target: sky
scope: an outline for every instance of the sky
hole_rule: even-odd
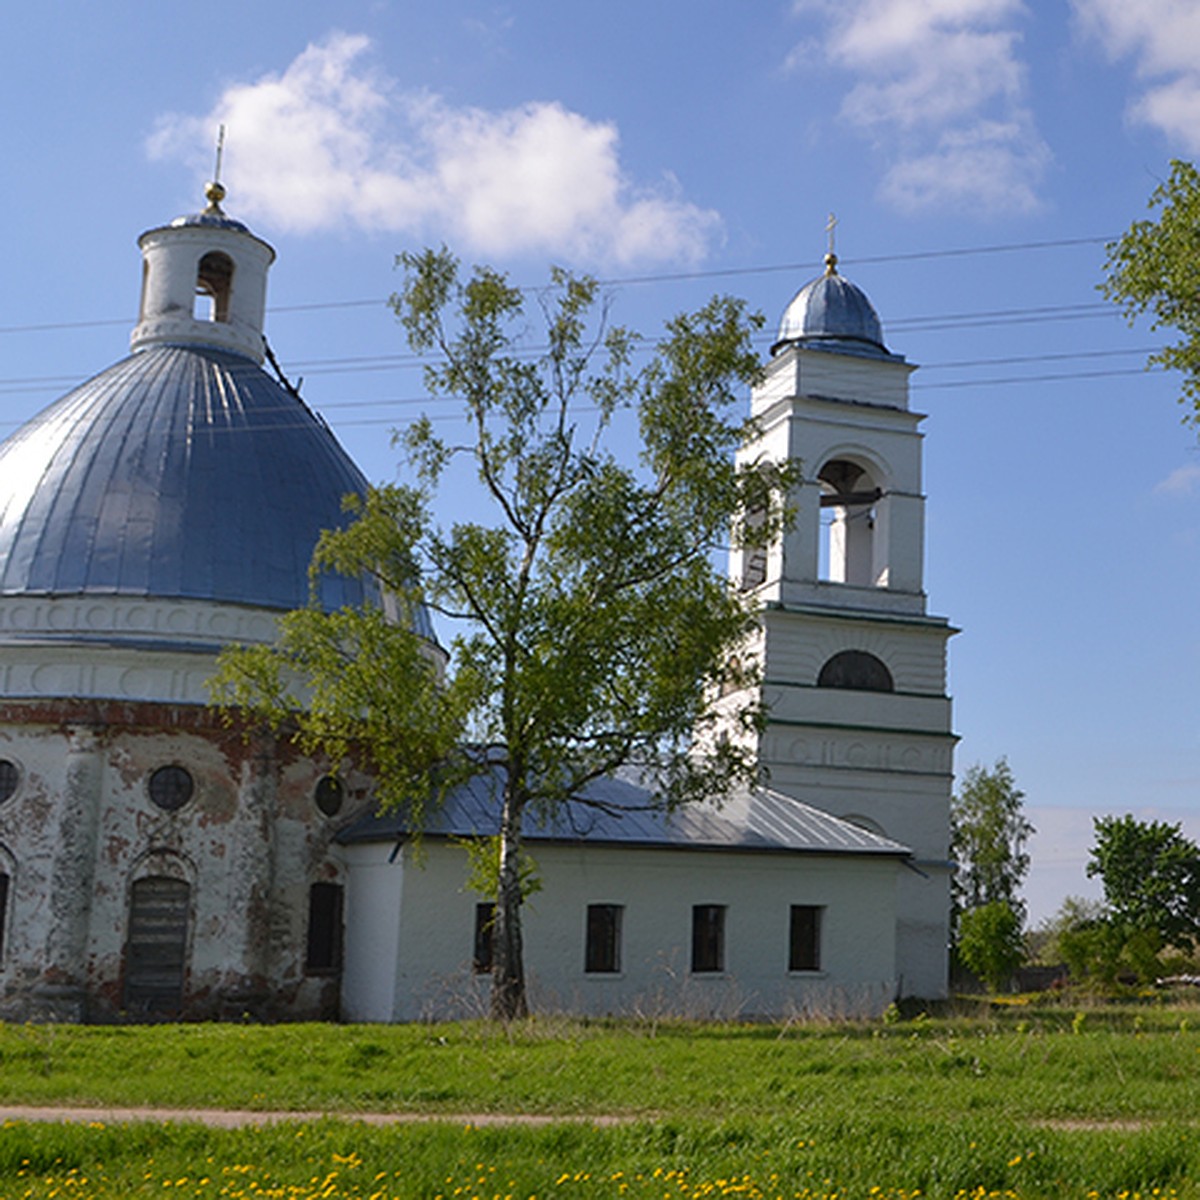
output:
[[[669,317],[723,291],[744,297],[774,326],[796,290],[819,272],[832,212],[841,271],[872,297],[890,349],[917,364],[911,400],[925,420],[928,608],[961,629],[949,648],[958,769],[1007,757],[1036,830],[1026,896],[1034,925],[1070,896],[1100,894],[1085,873],[1094,815],[1116,812],[1179,823],[1200,839],[1200,760],[1195,713],[1200,666],[1200,444],[1177,402],[1179,378],[1143,366],[1163,335],[1125,322],[1097,291],[1108,241],[1141,217],[1172,159],[1200,155],[1200,7],[1188,0],[669,0],[566,4],[544,0],[343,0],[335,7],[306,0],[210,0],[202,6],[63,0],[9,11],[0,50],[5,231],[0,312],[0,436],[126,352],[140,288],[139,233],[199,208],[223,123],[225,208],[274,246],[267,335],[281,362],[373,481],[398,477],[390,433],[430,406],[386,299],[397,286],[395,254],[441,243],[533,286],[554,263],[604,279],[617,321],[653,335]]]

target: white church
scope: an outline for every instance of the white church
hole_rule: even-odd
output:
[[[458,837],[495,831],[494,779],[485,774],[451,795],[426,828],[420,857],[398,817],[374,814],[368,778],[336,779],[285,741],[230,732],[207,705],[206,681],[224,644],[270,642],[278,615],[308,602],[308,561],[320,531],[343,523],[341,497],[368,485],[323,421],[263,369],[266,281],[274,250],[221,208],[225,190],[210,184],[206,209],[142,234],[142,294],[130,355],[56,401],[0,444],[0,1019],[88,1021],[237,1018],[396,1021],[473,1015],[486,1010],[490,909],[465,888],[467,860]],[[802,462],[797,524],[771,552],[733,557],[731,585],[754,591],[764,608],[753,646],[771,716],[757,748],[771,785],[716,807],[609,816],[587,807],[525,832],[543,887],[525,903],[525,940],[531,1007],[545,1011],[777,1017],[878,1012],[896,997],[946,994],[953,733],[946,684],[947,621],[925,611],[920,415],[908,408],[909,363],[886,348],[876,310],[829,256],[825,274],[804,286],[786,309],[763,381],[750,399],[762,433],[743,453]],[[327,608],[381,602],[364,581],[326,578],[318,601]],[[618,805],[648,797],[616,778],[595,784],[598,797]]]

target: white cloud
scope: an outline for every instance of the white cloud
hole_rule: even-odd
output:
[[[367,230],[448,241],[460,250],[491,255],[542,254],[587,263],[693,262],[702,258],[720,232],[719,215],[685,201],[669,176],[654,187],[636,187],[620,169],[618,131],[612,124],[593,121],[554,102],[534,102],[502,112],[451,106],[435,94],[406,92],[364,62],[371,44],[367,38],[339,33],[310,46],[281,73],[226,88],[212,111],[202,117],[174,114],[163,116],[148,144],[151,156],[181,158],[201,169],[210,156],[216,126],[226,124],[228,136],[224,175],[238,213],[278,229],[307,233],[340,228],[349,222]]]
[[[915,212],[943,205],[961,209],[972,207],[991,213],[1032,211],[1039,205],[1036,186],[1050,153],[1036,139],[1029,141],[1017,125],[982,122],[968,130],[949,130],[940,137],[936,149],[898,161],[887,170],[881,188],[883,195],[901,211]]]
[[[1025,103],[1026,70],[1018,54],[1020,34],[1016,26],[1026,10],[1020,0],[793,0],[796,13],[823,16],[826,30],[819,49],[826,61],[857,76],[842,105],[842,117],[871,139],[887,162],[880,191],[894,204],[907,211],[943,207],[998,213],[1029,210],[1037,205],[1037,185],[1050,157]],[[788,59],[797,68],[813,50],[811,38]]]
[[[1170,141],[1192,154],[1200,153],[1200,6],[1190,0],[1073,0],[1074,9],[1085,29],[1098,38],[1112,57],[1133,56],[1138,74],[1148,82],[1143,94],[1130,106],[1131,117],[1160,129]]]
[[[1175,469],[1155,486],[1154,491],[1159,494],[1178,497],[1191,495],[1200,489],[1200,465],[1190,464]]]

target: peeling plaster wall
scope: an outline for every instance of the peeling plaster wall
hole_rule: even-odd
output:
[[[137,879],[163,875],[189,884],[187,963],[181,1016],[187,1018],[253,1017],[306,1019],[337,1016],[338,979],[305,972],[309,887],[314,881],[344,882],[341,852],[331,841],[339,826],[365,802],[365,790],[350,791],[349,804],[333,820],[320,813],[312,793],[324,769],[270,738],[244,739],[195,706],[63,700],[0,705],[0,756],[18,765],[17,791],[0,805],[0,863],[11,877],[0,981],[0,1017],[11,1019],[118,1020],[124,1012],[131,891]],[[148,779],[157,768],[174,764],[186,768],[196,785],[191,799],[174,813],[162,810],[149,798]]]

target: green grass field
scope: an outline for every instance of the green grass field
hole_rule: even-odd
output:
[[[16,1197],[455,1197],[822,1197],[1200,1197],[1200,1010],[1183,1007],[1039,1008],[1031,1005],[994,1008],[976,1016],[802,1026],[603,1023],[547,1018],[507,1028],[486,1025],[49,1027],[0,1025],[0,1103],[139,1105],[332,1112],[346,1117],[222,1131],[180,1121],[136,1125],[7,1123],[0,1131],[0,1200]],[[616,1124],[557,1123],[536,1127],[475,1125],[469,1116],[500,1113],[622,1118]],[[370,1111],[423,1112],[441,1119],[392,1127],[367,1126],[352,1117]]]

